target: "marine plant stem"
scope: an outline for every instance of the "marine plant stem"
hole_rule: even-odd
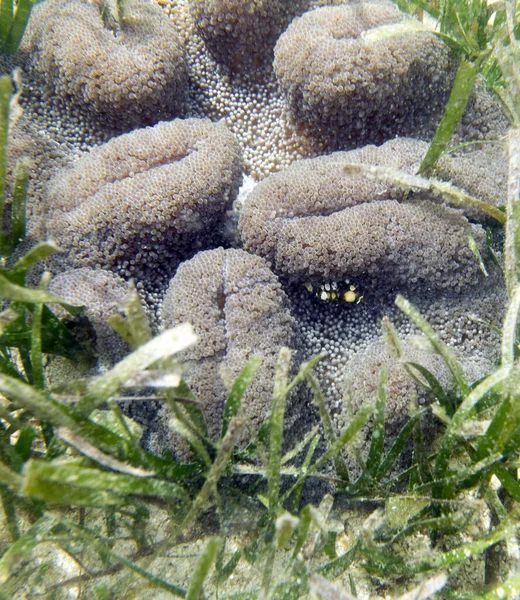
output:
[[[0,39],[3,46],[7,42],[7,38],[8,38],[13,19],[14,9],[12,0],[3,0],[0,5]]]
[[[32,383],[39,391],[44,389],[43,357],[42,354],[42,320],[43,304],[38,303],[34,305],[32,316],[31,354],[32,376]]]
[[[186,600],[197,600],[201,597],[204,581],[208,574],[211,567],[215,561],[218,552],[222,545],[222,539],[214,537],[210,539],[198,559],[196,565],[186,596]]]
[[[274,516],[279,504],[280,476],[280,472],[282,452],[284,418],[287,398],[288,394],[288,379],[291,356],[290,350],[286,348],[282,348],[280,352],[276,371],[273,395],[273,402],[271,416],[269,450],[268,475],[268,487],[269,509]]]
[[[520,278],[520,129],[514,128],[509,130],[508,137],[508,155],[509,167],[507,197],[506,213],[507,217],[504,248],[505,256],[505,274],[506,284],[509,296],[512,296],[514,290]]]
[[[13,0],[5,0],[1,3],[3,8],[5,3],[8,6],[6,12],[2,11],[0,19],[0,37],[1,41],[0,48],[0,52],[9,55],[14,54],[19,48],[23,35],[27,26],[32,9],[36,2],[33,0],[19,0],[16,5],[16,11],[13,10]]]
[[[446,108],[438,128],[419,169],[419,174],[424,175],[429,175],[442,154],[454,133],[456,128],[459,123],[466,108],[469,99],[474,87],[475,83],[483,57],[480,57],[477,61],[472,61],[462,58],[459,65]]]
[[[0,78],[0,251],[2,251],[5,245],[6,237],[3,228],[3,218],[5,199],[5,182],[7,158],[7,149],[9,125],[9,105],[12,89],[11,80],[9,76],[4,76]]]
[[[29,182],[30,161],[25,158],[18,161],[15,168],[13,189],[12,191],[11,222],[10,241],[13,248],[25,238],[26,222],[26,205]]]

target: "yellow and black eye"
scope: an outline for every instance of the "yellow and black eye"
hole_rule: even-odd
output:
[[[352,290],[349,289],[343,293],[343,298],[345,302],[350,303],[356,302],[358,298],[356,291]]]
[[[349,290],[344,291],[343,296],[343,300],[348,303],[358,303],[362,300],[363,296],[362,296],[354,285],[350,285],[348,289]]]

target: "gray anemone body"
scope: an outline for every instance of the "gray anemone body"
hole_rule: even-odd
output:
[[[111,269],[126,278],[133,277],[140,282],[151,282],[162,273],[173,273],[180,261],[195,253],[197,249],[210,246],[218,236],[218,229],[235,197],[242,177],[242,162],[240,149],[234,138],[223,125],[200,119],[190,119],[165,122],[120,136],[86,154],[70,166],[58,172],[49,184],[47,196],[48,224],[47,231],[67,252],[66,256],[55,260],[77,267],[84,266]]]
[[[100,0],[89,3],[78,0],[47,0],[36,6],[21,48],[21,54],[27,57],[26,65],[41,79],[43,85],[61,97],[112,122],[122,122],[134,126],[154,123],[161,119],[170,118],[180,109],[185,92],[187,73],[183,48],[174,26],[154,3],[143,0],[130,0],[124,3],[124,13],[119,23],[112,19]]]

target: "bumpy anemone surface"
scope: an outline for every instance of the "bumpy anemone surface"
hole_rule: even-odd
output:
[[[348,149],[368,143],[381,143],[396,134],[396,129],[389,120],[389,131],[381,131],[377,121],[361,130],[342,131],[341,127],[327,125],[311,126],[294,121],[283,94],[276,81],[270,60],[258,69],[255,59],[239,73],[236,68],[215,60],[208,43],[199,35],[186,0],[159,0],[161,5],[179,34],[185,47],[188,73],[185,104],[181,116],[204,117],[223,121],[236,136],[243,148],[246,172],[258,181],[268,174],[284,168],[299,158],[316,156],[337,149]],[[87,150],[128,129],[127,110],[116,113],[111,123],[88,112],[88,105],[76,106],[71,98],[50,94],[47,86],[30,64],[30,56],[19,56],[18,62],[25,72],[23,102],[34,122],[63,147],[71,147],[74,153]],[[480,83],[457,133],[457,142],[472,139],[495,139],[507,129],[507,122],[497,106]],[[424,139],[431,137],[442,114],[443,105],[434,110],[431,98],[424,103],[431,109],[419,119],[411,119],[412,111],[397,127],[398,131]],[[301,14],[313,6],[330,3],[311,0],[292,0],[283,4],[283,10],[293,15]],[[269,56],[272,41],[268,36],[259,40],[253,56]],[[216,17],[225,21],[228,10],[240,12],[240,4],[226,3]],[[242,38],[249,39],[244,31],[237,40],[238,49]],[[154,111],[155,120],[166,116]],[[373,4],[365,3],[370,11]],[[431,92],[435,99],[436,87]],[[147,89],[147,80],[142,85]],[[426,93],[428,88],[419,88]],[[254,19],[247,22],[253,25]]]
[[[277,278],[262,259],[241,250],[219,248],[199,253],[192,259],[181,264],[166,293],[161,313],[164,328],[189,320],[200,339],[198,344],[184,353],[183,359],[190,361],[187,379],[196,395],[203,404],[209,434],[214,439],[220,434],[226,387],[222,377],[229,383],[235,379],[248,360],[255,354],[262,355],[262,365],[243,399],[244,413],[258,427],[270,408],[274,370],[279,351],[282,346],[295,346],[294,322],[288,310],[287,299]]]
[[[205,156],[201,169],[185,169],[175,188],[182,191],[184,216],[179,220],[162,219],[162,214],[169,214],[172,196],[165,194],[166,204],[157,201],[164,188],[156,185],[158,172],[162,176],[169,165],[157,166],[162,160],[163,145],[150,136],[142,149],[139,141],[142,131],[131,143],[105,147],[111,157],[104,168],[94,161],[87,167],[95,153],[79,162],[77,175],[72,175],[76,166],[58,176],[52,186],[50,196],[56,208],[50,211],[49,228],[69,252],[72,264],[81,267],[85,265],[110,267],[126,277],[144,277],[148,282],[163,278],[160,289],[174,272],[180,259],[215,243],[212,235],[234,194],[239,179],[234,168],[215,168],[216,156],[220,162],[222,147],[228,147],[219,139]],[[258,33],[253,19],[251,34],[237,27],[244,45],[237,43],[238,55],[229,54],[216,61],[209,37],[205,41],[184,0],[160,0],[166,12],[177,25],[186,47],[189,73],[186,115],[223,120],[243,145],[247,171],[256,180],[284,168],[297,159],[327,153],[334,149],[353,147],[368,139],[380,142],[406,127],[414,128],[414,136],[430,139],[442,110],[438,110],[437,99],[446,96],[435,80],[424,103],[431,111],[430,118],[392,121],[388,116],[373,115],[371,122],[358,113],[357,123],[367,120],[361,129],[333,125],[329,113],[316,111],[317,124],[310,127],[294,120],[268,64],[261,71],[256,68],[256,57],[249,64],[241,48],[247,47]],[[486,280],[475,271],[464,283],[477,279],[476,287],[465,287],[459,292],[436,289],[427,277],[425,285],[411,290],[386,288],[401,283],[399,272],[392,266],[388,272],[375,271],[371,287],[359,288],[362,301],[351,305],[321,302],[300,284],[286,290],[290,298],[292,317],[295,321],[306,357],[325,350],[330,356],[318,365],[317,371],[330,408],[335,415],[340,415],[346,365],[359,353],[380,336],[380,320],[385,314],[395,321],[401,335],[406,336],[412,331],[409,322],[392,306],[396,291],[402,291],[419,307],[442,337],[467,363],[478,364],[483,374],[496,357],[496,340],[488,329],[468,318],[470,313],[499,326],[505,300],[503,285],[496,273]],[[84,151],[114,135],[113,130],[128,129],[127,111],[110,114],[111,124],[104,114],[99,120],[83,110],[75,112],[74,101],[68,96],[55,102],[41,86],[36,69],[29,64],[29,76],[24,94],[28,115],[38,126],[63,147],[70,145],[77,151]],[[469,103],[457,140],[496,138],[504,131],[505,121],[490,97],[480,88]],[[226,386],[223,381],[218,389],[211,388],[222,369],[216,367],[217,357],[222,358],[224,350],[214,350],[214,355],[194,358],[194,370],[200,364],[201,398],[206,393],[222,402]],[[209,315],[221,312],[222,296],[206,298],[206,281],[199,276],[192,277],[191,308],[192,314],[199,314],[201,304]],[[208,172],[216,174],[210,198],[219,198],[215,205],[215,220],[205,219],[209,204],[198,205],[194,198],[199,195],[206,198]],[[437,260],[426,251],[426,258],[406,247],[412,270],[416,259],[420,270]],[[483,176],[485,170],[485,159],[479,168],[480,191],[498,199],[502,196]],[[213,436],[218,435],[221,416],[218,408],[212,408],[208,414]],[[273,199],[271,211],[290,211],[285,193]],[[372,188],[379,202],[386,193],[384,186],[365,181],[365,194]],[[374,91],[380,84],[390,100],[382,108],[384,113],[393,110],[385,83],[397,83],[389,77],[388,82],[372,80]],[[267,35],[259,44],[257,56],[269,56],[272,39]],[[237,312],[237,324],[224,329],[235,332],[248,320],[247,310]],[[332,185],[326,168],[325,176],[318,185],[328,196],[331,188],[340,184],[336,181]],[[241,304],[254,308],[254,295],[261,295],[261,287],[247,284],[246,289],[257,290]],[[113,169],[118,173],[124,163],[132,165],[118,180],[110,180],[107,173]],[[303,185],[290,175],[286,181],[287,199],[294,188]],[[352,246],[354,254],[363,249],[366,231],[362,230],[361,236]],[[459,277],[447,264],[445,275],[450,287]],[[332,277],[331,269],[313,274],[318,283]],[[288,2],[294,14],[304,11],[306,2]],[[368,163],[375,164],[380,150],[366,149]],[[323,87],[331,89],[338,85],[333,72],[328,82],[324,75]],[[441,206],[422,211],[429,218],[433,214],[446,214]],[[456,180],[461,170],[448,169],[443,176]],[[419,68],[421,78],[432,72],[427,61]],[[420,160],[413,156],[409,161],[410,172],[415,172]],[[411,99],[409,116],[415,117],[420,108]],[[351,188],[356,198],[361,193],[357,186],[343,182],[343,188]],[[179,229],[181,221],[193,227],[187,236]],[[468,258],[466,240],[460,237],[464,262]],[[359,373],[370,366],[370,360],[359,360]],[[236,60],[245,68],[239,73],[229,66]],[[254,280],[257,267],[252,266],[245,279]],[[367,11],[376,14],[380,9],[366,2]],[[259,383],[265,393],[270,386],[267,378]],[[394,202],[397,194],[390,190],[386,202]],[[53,197],[53,186],[66,194]],[[256,331],[253,327],[249,346],[253,347]],[[161,190],[152,199],[148,201],[150,190]],[[421,223],[420,232],[432,224],[427,220]],[[239,7],[247,5],[238,1],[225,5]],[[148,174],[138,169],[148,170],[149,161],[155,165]],[[226,29],[232,32],[234,26],[229,18]],[[208,334],[208,345],[219,344]],[[49,0],[48,7],[61,5],[55,0]],[[418,44],[419,53],[424,59],[424,46]],[[407,87],[399,80],[403,93],[406,97]],[[198,156],[201,144],[193,142],[198,148],[192,153]],[[239,299],[246,297],[238,289],[235,293]],[[309,5],[328,3],[309,0]],[[308,177],[303,171],[314,162],[302,168],[302,178]],[[271,290],[270,278],[266,276],[267,288]],[[417,232],[410,239],[413,249]],[[366,262],[366,255],[361,254],[360,263]],[[162,450],[168,442],[165,438],[160,445]],[[214,275],[217,279],[225,276],[222,272]],[[474,178],[470,167],[467,179]],[[137,200],[143,193],[145,200],[141,203]],[[209,1],[200,4],[217,7]],[[217,183],[222,179],[225,183],[222,188]],[[402,108],[397,99],[397,113]],[[467,224],[460,218],[454,218],[457,222]],[[442,48],[442,58],[448,52]],[[186,157],[176,162],[184,164]],[[403,284],[411,284],[412,277]],[[234,149],[228,153],[237,156]],[[200,377],[194,374],[192,382]],[[229,163],[237,164],[234,157]],[[272,294],[283,296],[281,291]],[[346,127],[348,135],[341,131]]]
[[[197,32],[205,41],[211,52],[219,61],[241,70],[261,65],[267,59],[272,59],[272,51],[278,37],[286,26],[289,16],[286,11],[291,3],[273,0],[192,0],[189,3],[191,13]]]
[[[144,0],[130,0],[124,3],[124,12],[119,24],[111,19],[100,1],[89,3],[78,0],[47,0],[35,7],[21,50],[22,55],[27,56],[27,65],[59,96],[111,120],[133,125],[150,124],[172,116],[179,108],[186,87],[186,69],[183,49],[174,26],[162,13],[158,6]]]
[[[297,162],[284,171],[270,176],[256,186],[245,202],[239,225],[245,249],[265,257],[276,272],[292,280],[307,281],[361,277],[376,278],[380,284],[407,285],[422,282],[440,288],[453,288],[478,281],[479,266],[466,241],[470,232],[482,247],[485,235],[479,226],[471,225],[459,212],[427,201],[398,202],[402,195],[388,186],[364,177],[351,177],[344,172],[344,165],[350,163],[392,166],[413,173],[418,166],[426,145],[406,139],[389,141],[380,148],[373,147]]]
[[[240,149],[235,139],[224,126],[205,120],[190,119],[165,122],[120,136],[86,154],[71,166],[59,171],[50,183],[47,196],[48,214],[48,232],[68,253],[62,260],[75,267],[99,267],[111,269],[126,278],[133,277],[139,281],[158,279],[161,273],[172,274],[180,260],[213,243],[218,226],[235,197],[242,177],[242,163]]]
[[[278,81],[288,96],[292,108],[297,118],[306,122],[346,127],[354,136],[365,130],[401,133],[436,109],[443,105],[452,68],[449,49],[443,42],[414,19],[405,16],[391,3],[355,3],[346,5],[317,8],[294,20],[278,41],[275,50],[274,68]]]
[[[463,366],[468,381],[473,382],[486,374],[499,357],[499,339],[492,328],[501,326],[507,297],[499,270],[490,270],[489,278],[482,276],[479,285],[467,287],[460,292],[421,289],[411,290],[404,287],[389,290],[359,287],[361,301],[357,303],[322,301],[300,284],[292,286],[288,291],[292,313],[297,323],[302,352],[305,358],[324,352],[327,356],[315,366],[315,370],[338,432],[345,423],[345,385],[350,379],[358,391],[354,395],[355,409],[366,401],[374,401],[379,374],[374,367],[373,353],[364,350],[373,347],[382,348],[384,344],[382,329],[382,317],[389,318],[401,339],[410,341],[420,333],[394,304],[396,294],[401,293],[417,307],[440,337],[452,350]],[[387,411],[389,432],[395,432],[403,422],[403,410],[409,405],[410,397],[406,387],[402,387],[402,394],[396,386],[389,406],[401,408]],[[438,375],[439,380],[449,387],[450,381],[438,368],[438,359],[423,351],[413,349],[415,358],[426,359],[425,365]],[[381,362],[380,366],[394,364],[394,358]]]

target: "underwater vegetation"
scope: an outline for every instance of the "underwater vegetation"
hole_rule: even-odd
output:
[[[340,0],[125,0],[45,0],[36,5],[3,3],[0,12],[1,63],[0,92],[0,297],[0,501],[0,598],[157,598],[517,598],[520,593],[520,419],[519,415],[520,203],[520,6],[514,1],[489,5],[481,0],[347,2]]]

